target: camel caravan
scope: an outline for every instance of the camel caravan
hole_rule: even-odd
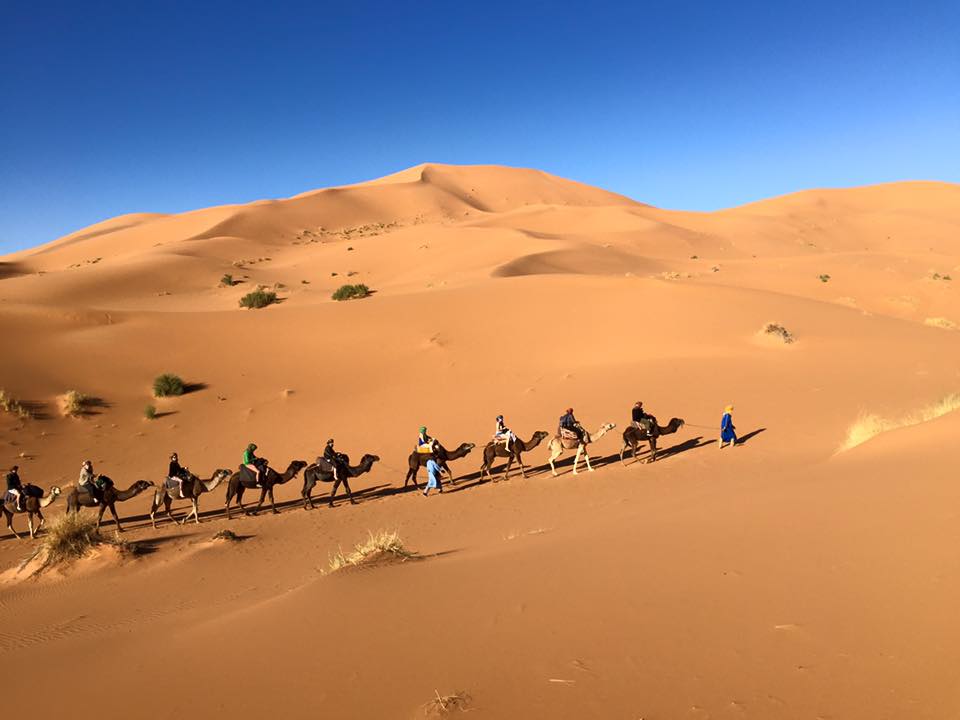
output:
[[[156,530],[158,511],[172,522],[183,525],[192,519],[199,524],[200,498],[225,485],[225,516],[230,520],[234,504],[247,515],[256,515],[269,497],[272,513],[278,513],[273,490],[303,474],[302,500],[304,509],[314,509],[312,493],[318,482],[331,485],[328,502],[332,508],[341,485],[349,503],[356,504],[349,480],[369,472],[380,459],[376,454],[364,454],[357,465],[352,465],[349,456],[336,450],[332,439],[327,441],[323,454],[312,463],[293,459],[282,473],[271,466],[267,460],[256,455],[257,445],[250,443],[243,454],[243,462],[236,470],[216,469],[208,479],[202,479],[180,464],[178,454],[172,453],[166,476],[159,483],[139,479],[123,491],[118,489],[109,477],[95,472],[91,460],[84,461],[78,483],[68,487],[66,493],[66,512],[75,513],[82,508],[96,508],[98,531],[105,513],[109,509],[119,533],[124,531],[115,505],[150,490],[153,494],[149,515],[152,526]],[[478,482],[495,481],[493,466],[498,458],[505,459],[502,479],[508,481],[513,464],[518,464],[522,478],[527,476],[524,455],[547,441],[548,463],[553,476],[557,476],[556,462],[565,452],[574,451],[573,474],[579,474],[581,457],[588,471],[593,472],[588,447],[616,427],[614,423],[604,423],[593,433],[587,432],[574,415],[573,408],[567,408],[555,433],[536,431],[528,441],[518,437],[507,427],[502,416],[496,417],[496,432],[483,448]],[[448,463],[465,457],[477,446],[472,443],[463,443],[450,450],[428,434],[426,426],[419,429],[416,447],[408,458],[408,468],[403,487],[421,490],[417,478],[420,468],[426,468],[428,479],[423,494],[434,488],[443,493],[442,477],[445,473],[451,485],[457,483]],[[53,487],[46,495],[38,486],[21,483],[18,466],[13,466],[7,477],[7,490],[1,506],[8,528],[17,539],[21,537],[11,524],[15,515],[26,513],[30,537],[34,538],[46,522],[42,511],[63,494],[60,487]],[[657,441],[660,436],[675,433],[684,426],[684,420],[675,417],[664,427],[644,411],[642,402],[637,402],[632,410],[631,423],[622,433],[621,464],[627,456],[639,463],[640,444],[649,443],[649,455],[644,462],[655,462],[658,454]],[[721,425],[721,439],[736,444],[731,417],[732,406],[728,406]],[[170,509],[176,500],[189,500],[192,508],[178,521]],[[259,493],[258,503],[250,510],[244,506],[243,497],[246,490]]]

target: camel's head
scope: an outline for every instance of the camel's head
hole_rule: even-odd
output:
[[[371,464],[380,460],[379,456],[372,454],[366,454],[361,458],[361,463],[369,463]]]
[[[544,440],[552,434],[545,431],[536,431],[534,434],[534,440],[538,442]]]
[[[295,460],[290,463],[288,470],[292,472],[294,477],[304,468],[308,466],[308,462],[300,460]]]
[[[469,451],[475,448],[476,447],[475,443],[463,443],[460,448],[464,450],[465,451]]]
[[[139,480],[134,483],[134,488],[139,492],[145,491],[146,489],[157,486],[154,482],[146,480]]]
[[[616,423],[606,423],[601,426],[602,433],[603,432],[608,432],[616,427]]]
[[[60,487],[54,485],[51,489],[50,494],[55,497],[60,495],[61,491]]]
[[[230,477],[232,475],[232,471],[228,469],[221,468],[216,470],[213,476],[214,479],[220,481]]]
[[[671,420],[671,424],[675,424],[678,429],[683,427],[685,424],[685,420],[680,418],[674,418]]]

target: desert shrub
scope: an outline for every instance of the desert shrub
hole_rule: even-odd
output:
[[[259,309],[277,302],[277,296],[276,292],[263,289],[264,288],[259,288],[247,294],[240,299],[239,306],[249,309]]]
[[[795,338],[789,330],[779,323],[767,323],[763,329],[763,333],[781,339],[786,345],[794,342]]]
[[[231,287],[236,284],[236,282],[231,274],[227,273],[222,276],[220,280],[220,285],[226,287]]]
[[[829,274],[822,274],[818,276],[818,277],[821,282],[826,283],[832,278]]]
[[[153,392],[155,397],[179,396],[183,394],[185,389],[184,383],[180,377],[174,374],[165,373],[154,379],[153,386]]]
[[[843,451],[848,450],[861,444],[884,432],[916,425],[933,420],[954,411],[960,409],[960,392],[946,396],[938,401],[916,411],[894,418],[888,418],[872,413],[861,413],[855,422],[848,428],[847,435],[839,450]]]
[[[370,293],[370,289],[364,284],[348,284],[340,287],[333,293],[332,298],[337,301],[349,300],[350,299],[367,297]]]
[[[923,323],[928,326],[941,328],[944,329],[957,329],[957,324],[949,319],[941,317],[936,317],[932,318],[926,318]]]
[[[467,693],[463,691],[459,691],[453,694],[441,696],[439,692],[435,690],[435,697],[425,704],[422,707],[424,717],[431,718],[444,717],[455,712],[460,713],[465,713],[470,711],[471,696]]]
[[[341,548],[329,558],[329,570],[334,571],[349,567],[353,567],[376,564],[385,561],[403,561],[416,557],[416,553],[406,549],[397,531],[390,532],[381,530],[375,534],[370,532],[367,539],[357,544],[352,552],[345,554]]]
[[[149,420],[155,419],[157,415],[157,409],[153,404],[148,404],[144,410],[144,417]]]
[[[72,512],[63,514],[47,526],[46,533],[42,536],[41,551],[44,555],[45,565],[54,565],[83,557],[88,551],[101,542],[96,529],[96,520],[93,515]]]
[[[59,398],[60,409],[63,416],[76,417],[83,413],[86,404],[88,399],[85,395],[75,390],[69,390]]]
[[[25,419],[32,417],[31,412],[18,400],[11,395],[4,389],[0,389],[0,410],[17,415],[19,417]]]

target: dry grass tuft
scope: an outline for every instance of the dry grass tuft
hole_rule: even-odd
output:
[[[876,414],[862,413],[848,430],[846,438],[838,451],[846,451],[866,442],[881,433],[916,425],[933,420],[954,411],[960,409],[960,393],[954,393],[943,398],[939,401],[921,409],[897,418],[885,418]]]
[[[212,538],[214,541],[220,540],[230,542],[239,542],[242,538],[232,531],[228,529],[223,529],[214,534]]]
[[[16,415],[22,419],[28,419],[32,417],[31,412],[18,400],[11,395],[4,389],[0,389],[0,410]]]
[[[85,395],[75,390],[69,390],[59,397],[58,401],[61,413],[65,417],[78,417],[83,413],[88,399]]]
[[[357,544],[352,552],[345,554],[341,548],[329,558],[329,568],[331,572],[347,568],[370,566],[392,562],[403,562],[417,557],[416,553],[409,550],[405,547],[397,531],[390,532],[381,530],[376,533],[369,532],[366,540]]]
[[[936,317],[932,318],[926,318],[923,323],[928,326],[951,330],[955,330],[958,327],[956,323],[946,318],[940,317]]]
[[[788,344],[792,343],[796,340],[794,336],[784,325],[777,323],[767,323],[762,331],[766,335],[781,339],[782,343]]]
[[[441,696],[439,692],[435,690],[435,697],[422,706],[424,718],[442,717],[455,712],[468,712],[471,700],[470,695],[464,691],[458,691],[451,695],[445,695]]]

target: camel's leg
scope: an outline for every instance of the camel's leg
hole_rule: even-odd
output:
[[[650,447],[650,456],[646,462],[649,463],[655,462],[657,457],[657,446],[655,438],[651,437],[649,441]]]
[[[41,511],[38,507],[37,514],[40,520],[39,524],[36,529],[36,532],[40,533],[39,532],[43,527],[45,523],[45,519]]]
[[[123,528],[121,526],[120,519],[115,509],[115,503],[111,503],[109,507],[111,513],[114,518],[117,528],[117,532],[123,532]]]
[[[556,471],[554,462],[562,453],[562,449],[553,448],[550,455],[548,459],[551,469],[552,475],[557,477],[558,473]]]
[[[591,465],[590,460],[590,458],[588,452],[584,446],[584,450],[583,453],[586,463],[588,471],[593,472],[594,470]]]
[[[104,503],[101,503],[99,509],[97,522],[96,527],[98,533],[102,522],[102,518],[108,506]]]
[[[242,513],[246,513],[245,507],[242,501],[242,498],[245,491],[245,488],[242,484],[238,486],[236,493],[236,502]]]
[[[35,538],[35,532],[33,522],[33,513],[29,511],[28,516],[28,524],[29,534],[31,539]]]
[[[509,479],[509,472],[511,468],[513,462],[513,458],[512,454],[508,457],[504,473],[504,479],[505,481]]]
[[[172,504],[172,500],[169,496],[165,496],[164,501],[165,513],[172,523],[176,523],[175,519],[171,512]]]
[[[357,503],[355,499],[353,498],[352,491],[346,478],[343,478],[342,482],[346,490],[350,503],[356,505]]]
[[[6,509],[2,508],[3,513],[6,519],[7,525],[8,528],[11,532],[17,539],[21,539],[21,537],[15,530],[12,525],[13,515],[12,513],[7,513]]]
[[[518,452],[516,455],[517,462],[519,463],[521,471],[521,476],[526,480],[525,466],[522,461],[522,455]]]
[[[274,495],[273,486],[271,485],[268,492],[271,504],[272,514],[280,514],[276,507]]]
[[[573,474],[575,475],[579,473],[578,467],[582,451],[583,451],[583,445],[578,444],[577,449],[574,460],[573,469]]]
[[[301,493],[304,503],[304,509],[306,510],[313,509],[312,496],[312,491],[314,484],[306,480],[305,479],[304,487]]]

